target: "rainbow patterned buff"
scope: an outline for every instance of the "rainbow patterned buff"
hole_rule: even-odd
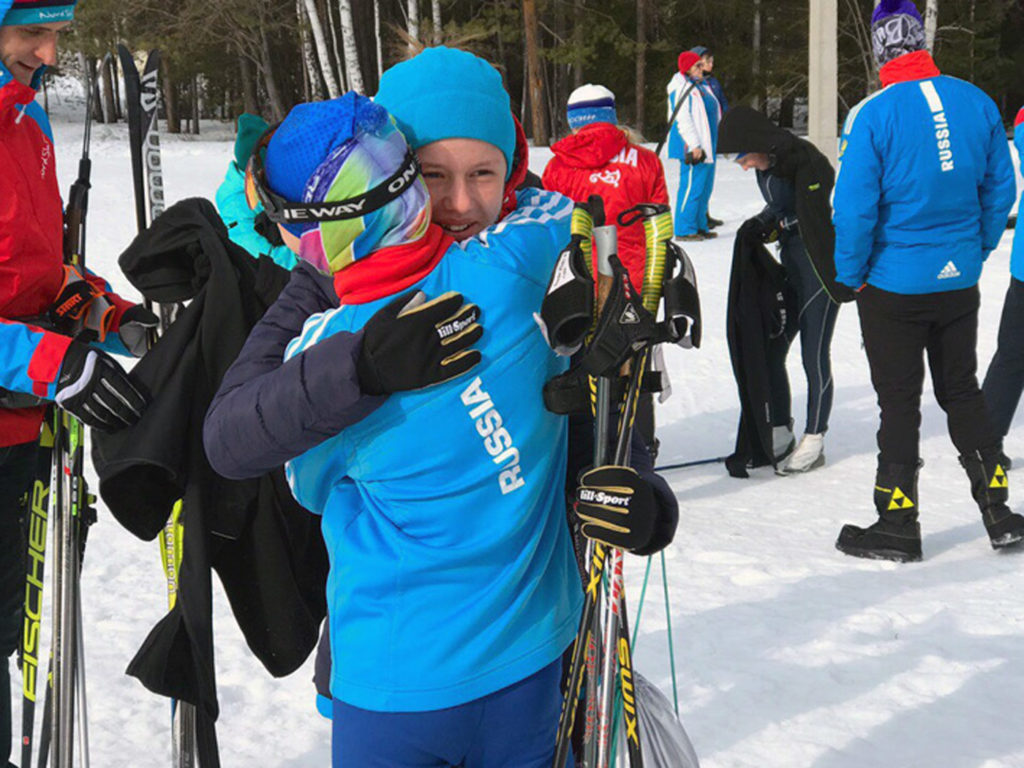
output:
[[[275,193],[295,202],[310,203],[341,201],[361,195],[385,181],[402,165],[408,151],[407,142],[386,110],[363,96],[351,91],[335,100],[296,105],[273,135],[266,150],[265,162],[267,182]],[[285,224],[287,230],[300,238],[299,257],[323,273],[332,274],[384,247],[400,245],[416,241],[426,234],[430,221],[430,204],[426,185],[418,174],[415,182],[387,204],[360,217],[336,221]]]

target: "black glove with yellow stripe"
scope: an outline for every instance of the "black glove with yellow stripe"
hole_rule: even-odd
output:
[[[476,305],[464,303],[461,293],[449,292],[429,301],[421,290],[413,290],[398,296],[373,315],[364,327],[362,348],[357,363],[357,373],[362,392],[371,395],[382,395],[396,392],[420,389],[452,379],[470,370],[481,360],[481,352],[471,347],[481,338],[483,327],[479,324],[480,310]]]
[[[675,527],[675,519],[669,523],[662,509],[650,484],[632,468],[605,464],[582,473],[576,492],[575,513],[579,519],[583,535],[614,548],[626,550],[639,555],[647,555],[661,550],[671,542]]]

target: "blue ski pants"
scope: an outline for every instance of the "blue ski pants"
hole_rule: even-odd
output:
[[[708,230],[708,221],[707,217],[709,201],[713,186],[715,169],[715,163],[702,163],[690,165],[680,160],[680,182],[677,192],[674,216],[674,228],[676,238]]]
[[[549,768],[553,759],[557,726],[561,705],[560,681],[563,662],[559,659],[540,671],[516,684],[465,704],[444,709],[420,712],[376,712],[361,709],[333,699],[332,768],[536,768]]]

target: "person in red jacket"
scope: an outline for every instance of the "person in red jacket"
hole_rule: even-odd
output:
[[[617,125],[614,93],[601,85],[586,84],[573,91],[568,100],[567,111],[571,134],[552,145],[553,156],[543,173],[542,182],[545,189],[559,192],[578,202],[585,202],[591,194],[603,197],[607,223],[613,223],[621,212],[639,203],[669,204],[662,163],[653,152],[631,142],[627,132]],[[638,222],[628,227],[617,226],[619,255],[636,289],[641,291],[646,257],[644,227]]]
[[[542,175],[543,188],[561,193],[580,203],[597,194],[603,199],[607,223],[616,222],[618,242],[618,254],[636,290],[642,292],[646,258],[646,240],[643,224],[638,221],[628,226],[618,225],[617,218],[620,213],[640,203],[669,204],[662,163],[655,153],[630,141],[627,131],[617,125],[614,94],[603,85],[586,84],[573,91],[568,100],[567,113],[571,134],[552,145],[553,156]],[[654,437],[653,397],[647,393],[640,400],[636,422],[653,458],[657,452],[658,444]]]
[[[123,353],[144,340],[146,325],[157,323],[152,313],[113,294],[103,280],[90,274],[72,273],[65,268],[63,256],[63,210],[57,182],[52,134],[45,113],[34,100],[45,66],[55,64],[58,36],[71,23],[75,0],[0,0],[0,295],[0,766],[7,766],[11,740],[11,704],[8,660],[19,644],[25,585],[25,553],[20,520],[23,500],[31,486],[45,401],[54,400],[90,426],[112,429],[135,421],[145,402],[119,365],[103,352],[71,337],[82,319],[102,333],[108,349]],[[79,318],[64,310],[73,305],[84,308]]]

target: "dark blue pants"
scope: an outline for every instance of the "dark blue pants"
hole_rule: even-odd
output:
[[[334,768],[497,768],[549,768],[553,759],[557,726],[561,705],[560,687],[562,663],[560,659],[523,681],[466,704],[445,709],[421,712],[374,712],[353,707],[335,699],[333,705],[332,764]]]
[[[6,766],[10,755],[12,708],[10,685],[10,658],[18,648],[22,625],[22,607],[25,589],[25,544],[23,534],[23,501],[31,486],[38,446],[35,442],[0,448],[0,766]]]
[[[797,322],[786,329],[791,340],[799,332],[802,363],[807,383],[807,410],[804,431],[811,434],[818,434],[827,431],[833,399],[834,388],[831,369],[830,348],[839,307],[826,293],[814,270],[800,235],[790,235],[782,242],[781,261],[786,270],[787,281],[792,285],[797,298],[798,312]],[[790,389],[784,356],[773,359],[771,372],[773,398],[772,411],[773,425],[778,426],[787,425],[790,415]]]
[[[1012,277],[1005,298],[998,334],[998,345],[985,377],[982,389],[993,428],[1001,439],[1007,434],[1024,388],[1024,283]]]

